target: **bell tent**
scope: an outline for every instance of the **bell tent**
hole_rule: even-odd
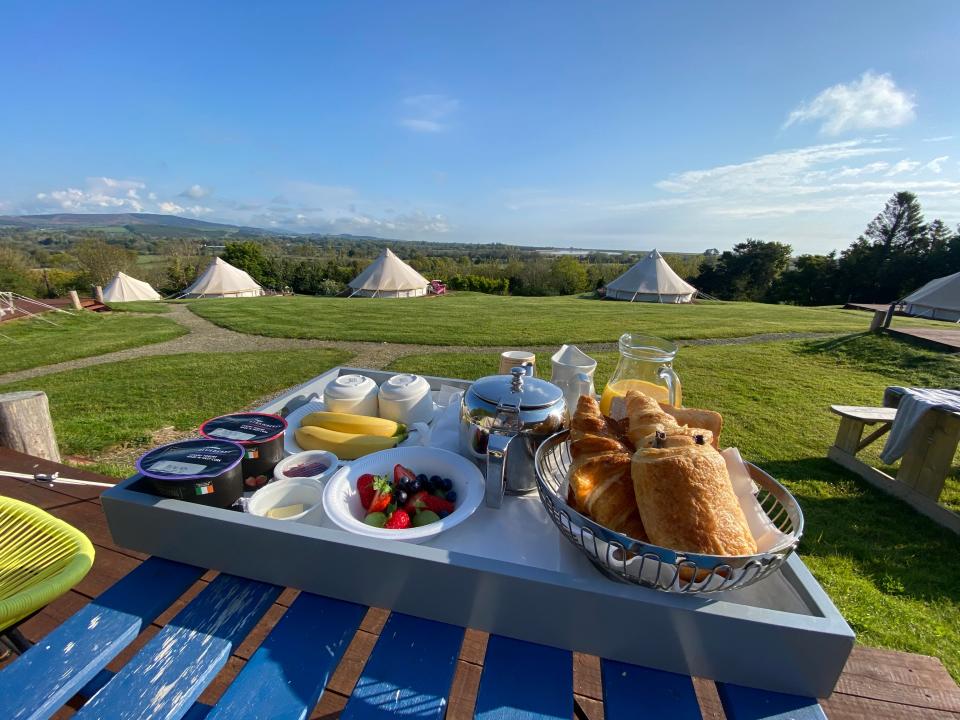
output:
[[[157,301],[163,298],[149,283],[132,277],[122,272],[118,272],[103,291],[103,298],[105,303],[116,303],[136,301]]]
[[[925,318],[955,322],[960,322],[960,272],[932,280],[900,301],[906,314]]]
[[[390,249],[385,249],[373,262],[348,284],[352,291],[351,296],[401,298],[423,296],[427,294],[428,280],[394,254]]]
[[[606,297],[610,299],[632,301],[663,303],[690,303],[697,294],[697,289],[682,279],[671,268],[658,251],[654,249],[624,273],[606,286]]]
[[[246,297],[260,296],[264,294],[263,288],[246,272],[217,257],[196,281],[179,296],[185,298],[213,298]]]

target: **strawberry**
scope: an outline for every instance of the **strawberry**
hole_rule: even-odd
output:
[[[411,515],[422,509],[426,509],[427,507],[423,499],[429,495],[426,491],[421,491],[410,496],[409,500],[404,505],[402,509]]]
[[[405,478],[408,483],[416,481],[416,475],[410,470],[399,464],[396,464],[394,470],[394,486],[399,487],[403,484],[402,482]]]
[[[454,504],[442,498],[440,498],[430,494],[425,494],[422,501],[426,508],[438,514],[442,513],[449,514],[453,512],[455,508]]]
[[[387,521],[383,527],[389,529],[403,529],[408,528],[411,524],[410,516],[403,510],[401,509],[394,512]]]
[[[361,504],[364,509],[369,510],[371,502],[375,494],[373,486],[375,478],[372,474],[364,474],[357,480],[357,490],[360,498]]]
[[[375,476],[372,486],[374,494],[367,509],[371,513],[384,511],[390,505],[393,500],[393,487],[387,476]]]

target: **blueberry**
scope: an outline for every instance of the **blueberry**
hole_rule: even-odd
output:
[[[409,497],[407,490],[399,489],[394,494],[394,499],[398,506],[402,506],[408,501]]]
[[[429,480],[431,485],[434,486],[438,486],[441,484],[442,480],[439,475],[432,475],[434,476],[430,476]]]
[[[448,478],[443,478],[441,481],[440,488],[445,492],[449,492],[452,488],[452,481]]]
[[[448,516],[449,514],[448,512],[444,511],[440,511],[438,514],[438,516],[442,519]]]
[[[410,494],[415,494],[418,492],[420,492],[423,487],[423,483],[420,479],[420,475],[417,478],[409,482],[407,489]]]
[[[449,503],[455,503],[457,499],[457,492],[451,490],[446,493],[445,498]]]
[[[416,479],[422,484],[426,483],[428,479],[428,478],[425,474],[421,473],[416,476]]]

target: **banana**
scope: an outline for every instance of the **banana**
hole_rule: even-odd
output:
[[[405,428],[402,424],[382,418],[331,412],[314,412],[305,416],[301,421],[301,427],[312,426],[317,426],[347,434],[370,435],[385,437],[392,437],[405,433]]]
[[[386,437],[371,435],[345,433],[318,426],[305,426],[295,430],[295,437],[298,445],[305,450],[325,450],[333,453],[343,460],[352,460],[371,453],[391,448],[404,439],[406,435],[400,435],[393,437]]]

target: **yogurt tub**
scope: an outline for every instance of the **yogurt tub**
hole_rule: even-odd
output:
[[[339,376],[328,383],[324,390],[323,401],[327,411],[374,417],[379,416],[378,391],[377,385],[371,378],[357,374],[348,374]]]
[[[239,499],[243,491],[243,478],[241,468],[244,448],[237,444],[226,440],[194,439],[172,443],[156,448],[142,455],[136,462],[136,468],[158,495],[216,507],[229,508]]]
[[[254,490],[264,485],[271,479],[275,466],[283,458],[284,450],[283,434],[287,427],[287,421],[278,415],[251,412],[226,415],[208,420],[201,425],[200,434],[207,439],[228,440],[243,446],[244,452],[242,467],[243,482],[245,490]]]
[[[296,521],[322,506],[323,486],[319,482],[307,479],[280,480],[260,489],[251,496],[246,508],[250,514],[282,520]]]

